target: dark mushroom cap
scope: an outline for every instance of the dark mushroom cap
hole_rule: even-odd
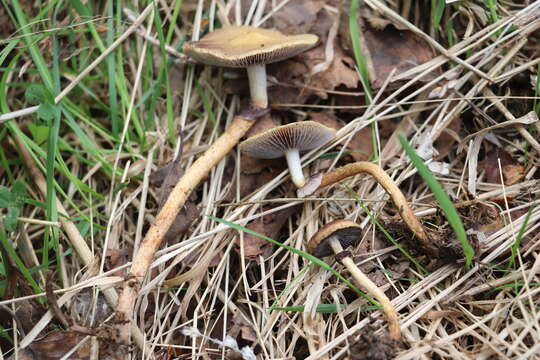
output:
[[[247,155],[252,157],[264,159],[272,159],[282,157],[287,150],[296,149],[303,151],[310,150],[318,147],[330,141],[335,135],[335,130],[313,121],[304,121],[276,127],[251,137],[244,141],[240,145],[240,150]]]
[[[247,67],[253,65],[273,63],[296,55],[314,46],[318,42],[318,37],[312,34],[290,35],[285,35],[278,31],[247,26],[229,26],[210,32],[198,41],[186,42],[183,46],[183,50],[186,55],[205,64],[228,67]]]
[[[337,236],[343,248],[346,248],[356,243],[360,238],[362,229],[359,225],[352,221],[346,220],[336,220],[325,225],[308,241],[307,248],[309,252],[316,257],[320,258],[334,254],[334,252],[327,240],[332,236]]]

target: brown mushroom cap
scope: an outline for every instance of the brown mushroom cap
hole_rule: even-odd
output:
[[[210,32],[198,41],[186,42],[183,46],[184,53],[200,62],[211,65],[229,67],[247,67],[252,65],[273,63],[296,55],[314,46],[318,42],[318,37],[312,34],[290,35],[285,35],[278,31],[247,26],[229,26]]]
[[[307,248],[310,253],[319,258],[335,254],[327,240],[332,236],[337,236],[343,248],[347,248],[355,243],[359,240],[362,229],[361,226],[352,221],[346,220],[336,220],[325,225],[308,241]]]
[[[272,159],[282,157],[286,151],[293,149],[298,149],[298,151],[304,151],[316,148],[330,141],[335,135],[335,130],[313,121],[306,121],[302,122],[298,122],[276,127],[251,137],[244,141],[240,145],[240,150],[247,155],[252,157],[264,159]]]

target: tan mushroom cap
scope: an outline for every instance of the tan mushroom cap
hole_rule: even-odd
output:
[[[264,159],[274,159],[284,156],[285,152],[292,149],[296,149],[299,151],[304,151],[313,149],[323,145],[335,137],[335,130],[313,121],[302,121],[276,127],[251,137],[247,139],[240,144],[240,150],[247,155],[252,157]]]
[[[334,254],[334,252],[329,244],[326,240],[333,236],[337,236],[343,248],[346,248],[354,244],[359,240],[362,229],[361,226],[350,220],[336,220],[325,225],[308,241],[307,246],[308,252],[315,256],[320,258]]]
[[[183,46],[184,53],[200,62],[211,65],[229,67],[247,67],[252,65],[273,63],[296,55],[314,46],[318,42],[318,37],[312,34],[290,35],[285,35],[278,31],[247,26],[229,26],[210,32],[198,41],[186,42]]]

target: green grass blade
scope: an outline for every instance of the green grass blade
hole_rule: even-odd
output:
[[[357,18],[358,20],[359,6],[359,0],[352,0],[350,5],[349,20],[349,29],[356,63],[359,70],[362,78],[362,82],[366,93],[366,100],[367,104],[371,104],[372,94],[369,79],[369,71],[367,66],[367,62],[361,48],[360,39],[360,33]]]
[[[511,248],[511,257],[508,264],[507,268],[511,268],[515,265],[515,260],[519,251],[520,246],[529,221],[533,211],[536,206],[536,203],[533,203],[529,208],[522,225],[517,235],[514,243]]]
[[[108,94],[110,110],[111,124],[112,132],[115,137],[120,137],[121,126],[119,117],[116,82],[115,83],[116,75],[116,62],[115,53],[111,52],[107,57],[108,87]],[[113,1],[109,0],[107,7],[108,20],[107,21],[107,31],[106,38],[107,46],[110,46],[114,40],[114,16]]]
[[[2,220],[0,217],[0,244],[11,259],[17,268],[30,285],[35,293],[40,293],[41,291],[40,287],[32,276],[31,273],[17,253],[9,241],[2,222]],[[4,259],[4,261],[9,261],[8,259]]]
[[[356,201],[368,215],[372,221],[377,227],[394,246],[410,261],[416,266],[418,270],[425,274],[430,273],[419,263],[416,260],[411,254],[396,241],[380,223],[372,212],[366,207],[357,193],[353,191],[350,187],[345,186],[347,190]]]
[[[52,91],[54,87],[53,77],[46,63],[36,42],[35,43],[31,34],[31,29],[26,18],[26,16],[20,5],[19,0],[13,0],[12,4],[17,21],[17,26],[25,36],[23,38],[25,41],[33,61],[41,77],[43,82],[49,91]],[[55,4],[55,1],[51,2]]]
[[[351,289],[357,293],[358,295],[368,299],[375,304],[377,303],[368,297],[363,293],[359,289],[346,279],[329,265],[323,261],[316,257],[310,254],[304,252],[297,249],[281,243],[266,236],[258,233],[254,231],[242,226],[232,222],[213,216],[209,216],[209,218],[219,223],[224,224],[239,231],[240,231],[256,236],[269,242],[275,245],[285,249],[293,253],[306,259],[332,273],[333,274],[344,283]]]
[[[462,222],[452,202],[440,184],[436,179],[420,157],[416,153],[403,134],[399,134],[399,139],[402,146],[421,176],[427,184],[434,195],[450,225],[451,225],[457,237],[461,244],[464,254],[466,262],[466,267],[470,269],[475,252],[469,242]]]

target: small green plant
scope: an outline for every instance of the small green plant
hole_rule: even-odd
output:
[[[466,267],[470,269],[475,252],[469,242],[461,219],[452,202],[442,187],[420,157],[416,153],[403,134],[399,134],[399,139],[402,146],[421,176],[427,184],[434,195],[447,220],[453,229],[462,247],[466,262]]]
[[[16,180],[12,185],[11,189],[4,186],[0,186],[0,209],[6,209],[6,213],[2,216],[2,220],[5,230],[9,232],[13,232],[16,231],[18,219],[16,219],[20,216],[26,193],[25,184],[19,180]]]

